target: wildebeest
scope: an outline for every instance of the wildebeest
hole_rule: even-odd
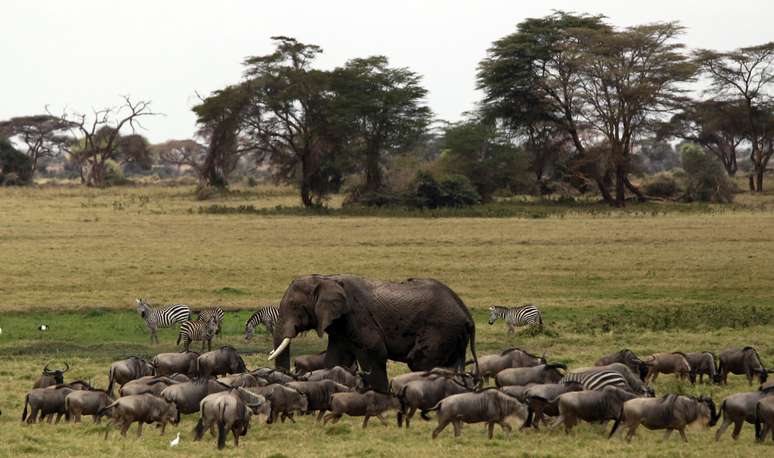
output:
[[[732,394],[724,399],[721,404],[720,410],[723,415],[723,422],[716,433],[716,441],[720,439],[725,430],[733,423],[734,427],[732,434],[732,438],[736,440],[738,437],[744,422],[754,424],[755,420],[755,411],[758,401],[764,398],[774,396],[774,382],[763,386],[757,391]]]
[[[65,363],[65,369],[61,369],[51,370],[49,368],[50,363],[47,363],[43,369],[41,376],[37,380],[33,385],[33,389],[38,388],[44,388],[50,386],[64,383],[64,373],[68,371],[70,367],[66,361]]]
[[[205,431],[217,425],[218,431],[218,449],[224,449],[227,432],[231,431],[233,435],[235,448],[239,446],[239,437],[247,434],[252,414],[257,413],[262,406],[268,406],[268,401],[263,397],[240,388],[209,395],[202,400],[200,404],[201,417],[195,428],[195,441],[201,440]]]
[[[516,396],[527,405],[528,411],[527,419],[524,423],[523,427],[533,426],[535,429],[539,429],[539,422],[546,422],[544,415],[555,417],[559,415],[558,404],[555,400],[562,394],[574,391],[581,391],[584,389],[582,385],[575,383],[559,383],[555,384],[537,384],[525,389],[522,397]],[[505,387],[502,389],[509,388],[513,387]]]
[[[261,386],[269,384],[267,380],[254,375],[250,373],[242,373],[238,374],[233,374],[222,377],[217,380],[223,383],[235,387],[250,387]]]
[[[66,413],[65,404],[65,399],[74,389],[66,385],[55,385],[44,388],[36,388],[27,393],[25,397],[22,421],[27,421],[27,423],[35,423],[39,412],[41,423],[44,417],[48,417],[47,420],[50,424],[54,414],[57,414],[56,423],[58,423],[62,416]],[[28,406],[32,409],[29,418],[27,414]]]
[[[285,419],[289,419],[294,423],[293,415],[297,413],[303,413],[309,410],[308,399],[306,395],[292,388],[276,383],[265,386],[248,388],[252,392],[263,396],[267,399],[271,401],[271,413],[267,423],[275,423],[279,418],[284,423]]]
[[[763,442],[770,431],[774,442],[774,396],[769,396],[758,401],[755,409],[755,421],[756,439]]]
[[[703,383],[704,374],[708,376],[710,383],[721,383],[720,375],[716,368],[715,355],[710,352],[692,352],[690,353],[686,353],[685,355],[691,367],[692,375],[692,379],[695,381],[697,374],[699,377],[699,382]]]
[[[645,381],[648,371],[648,367],[634,352],[629,349],[623,349],[610,355],[604,356],[595,362],[595,366],[606,366],[615,363],[621,363],[627,366],[633,373],[638,375],[642,381]]]
[[[383,415],[388,410],[400,408],[400,404],[396,396],[391,393],[387,394],[379,393],[371,390],[364,393],[352,392],[348,392],[336,393],[331,396],[330,407],[331,412],[324,416],[324,424],[331,420],[335,425],[343,415],[356,416],[365,416],[361,428],[366,428],[370,417],[375,416],[386,426],[387,422]]]
[[[142,436],[142,427],[144,423],[157,423],[161,425],[160,434],[164,434],[167,423],[177,424],[180,420],[180,415],[175,403],[167,401],[151,394],[129,395],[118,399],[101,410],[98,416],[110,415],[111,419],[105,432],[106,440],[113,424],[121,424],[121,435],[125,436],[132,422],[138,422],[137,437]]]
[[[499,354],[493,355],[485,355],[478,358],[478,365],[481,376],[487,381],[489,377],[493,377],[501,371],[509,368],[526,367],[531,367],[546,364],[545,357],[532,354],[520,348],[509,348]],[[474,360],[470,360],[465,364],[472,364]]]
[[[250,372],[251,375],[267,380],[270,383],[274,383],[285,384],[292,381],[297,381],[299,380],[297,376],[290,374],[278,369],[270,368],[259,368]]]
[[[154,372],[154,368],[151,364],[139,357],[133,356],[124,360],[112,362],[109,371],[109,382],[107,390],[109,395],[113,397],[113,389],[114,383],[121,385],[144,376],[151,376]]]
[[[752,385],[753,376],[758,375],[760,385],[767,381],[767,370],[763,365],[755,348],[748,346],[743,348],[734,348],[728,349],[720,353],[719,358],[719,370],[723,385],[727,383],[727,378],[729,373],[740,375],[746,375],[749,385]]]
[[[649,370],[646,380],[654,382],[660,373],[670,374],[675,373],[679,380],[689,378],[695,374],[691,371],[691,367],[685,354],[681,352],[664,352],[652,354],[643,359]],[[690,379],[692,384],[695,380]]]
[[[673,394],[669,394],[660,399],[652,398],[639,398],[626,401],[623,405],[621,415],[616,420],[608,437],[612,437],[622,421],[629,429],[626,437],[627,443],[633,437],[637,428],[641,424],[650,430],[666,429],[664,440],[668,439],[674,430],[678,430],[682,438],[686,443],[685,427],[697,421],[705,420],[710,427],[715,425],[719,416],[716,412],[715,404],[711,398],[702,396],[698,398]]]
[[[295,357],[294,362],[295,370],[296,374],[300,374],[314,371],[315,370],[326,368],[325,361],[325,357],[326,351],[319,352],[321,353],[306,355],[302,355]]]
[[[432,434],[434,440],[449,423],[453,424],[455,438],[461,434],[463,423],[475,423],[486,422],[488,427],[488,438],[492,439],[495,424],[499,424],[503,430],[510,434],[512,428],[505,420],[511,416],[515,416],[521,420],[525,419],[527,415],[527,409],[525,405],[514,398],[494,388],[490,388],[477,392],[456,394],[445,398],[428,410],[437,411],[438,423]]]
[[[299,380],[315,381],[320,380],[332,380],[347,386],[351,388],[355,388],[362,383],[362,379],[344,367],[336,366],[329,369],[321,369],[315,370],[307,374],[300,376]]]
[[[350,391],[349,387],[330,380],[322,380],[318,381],[295,381],[287,383],[286,386],[294,389],[307,396],[308,404],[308,411],[318,411],[317,421],[319,422],[326,411],[330,410],[330,398],[334,393]]]
[[[452,376],[456,374],[455,370],[444,368],[435,368],[429,371],[415,371],[399,375],[396,376],[390,379],[389,386],[392,393],[397,395],[407,383],[412,381],[430,377],[443,376]]]
[[[105,390],[92,389],[90,390],[75,390],[69,393],[65,398],[65,418],[69,421],[72,419],[75,423],[81,422],[81,415],[92,415],[94,423],[99,423],[100,421],[98,414],[102,409],[114,401]]]
[[[200,354],[196,352],[191,351],[185,352],[162,353],[155,356],[151,363],[155,370],[155,375],[162,376],[178,373],[185,374],[190,377],[196,376],[196,361]]]
[[[618,419],[624,402],[637,397],[637,395],[614,386],[607,386],[601,391],[581,391],[565,393],[558,397],[558,404],[559,416],[552,427],[564,424],[566,434],[576,425],[579,419],[589,422],[603,422]]]
[[[163,376],[147,376],[132,380],[124,384],[119,390],[120,396],[138,395],[148,393],[159,396],[163,390],[169,386],[179,383],[183,383],[169,377]]]
[[[196,363],[196,372],[199,377],[204,378],[211,376],[233,374],[246,372],[246,367],[244,361],[241,357],[236,349],[230,346],[224,346],[217,350],[211,351],[203,354],[198,357]]]
[[[426,416],[427,411],[445,397],[473,390],[475,385],[472,375],[460,374],[461,375],[428,377],[412,381],[406,384],[397,395],[400,402],[400,409],[397,416],[397,421],[399,428],[405,419],[406,428],[410,427],[410,421],[416,411],[420,410],[422,418],[428,420]]]
[[[232,389],[231,387],[219,382],[214,379],[208,379],[174,384],[166,387],[160,394],[162,398],[170,402],[174,402],[181,414],[191,414],[200,411],[200,403],[207,395]]]
[[[545,384],[546,383],[557,383],[562,379],[563,375],[559,369],[566,369],[567,365],[560,363],[553,363],[551,364],[542,364],[537,366],[529,367],[512,368],[501,371],[496,375],[495,379],[497,387],[512,385],[525,385],[531,383]]]

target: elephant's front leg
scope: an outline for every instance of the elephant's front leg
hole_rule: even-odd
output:
[[[326,367],[331,368],[335,366],[347,367],[351,367],[355,360],[355,355],[351,352],[352,343],[345,339],[337,335],[328,334],[328,345],[326,350],[325,361]]]

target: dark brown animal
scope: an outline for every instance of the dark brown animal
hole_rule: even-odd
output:
[[[72,421],[79,424],[82,415],[92,415],[94,423],[100,423],[99,412],[108,405],[115,401],[110,398],[105,390],[101,390],[93,389],[91,390],[74,390],[65,397],[65,417],[67,421],[74,420]]]
[[[485,355],[480,357],[478,363],[480,374],[486,383],[489,377],[493,377],[498,373],[508,368],[527,367],[531,367],[546,364],[545,357],[532,354],[520,348],[511,348],[495,355]],[[472,359],[465,364],[473,364]]]
[[[760,384],[764,384],[767,380],[768,372],[762,363],[756,349],[752,347],[748,346],[743,348],[736,348],[728,349],[720,353],[719,358],[719,370],[723,385],[727,383],[728,374],[745,375],[750,386],[753,379],[757,374]]]
[[[121,435],[125,437],[132,422],[138,422],[137,437],[142,436],[142,427],[144,423],[158,423],[162,427],[160,432],[163,436],[167,423],[179,424],[180,416],[175,403],[167,401],[151,394],[142,394],[122,397],[102,409],[98,415],[102,416],[107,415],[112,416],[105,433],[105,439],[107,439],[111,425],[116,424],[121,424]]]
[[[54,414],[56,414],[56,424],[60,421],[61,417],[66,414],[65,403],[65,397],[75,390],[66,385],[55,385],[44,388],[39,388],[31,390],[25,397],[22,421],[26,420],[28,424],[35,423],[39,414],[39,419],[42,423],[43,418],[47,416],[47,422],[51,423]],[[28,418],[28,405],[32,411]]]
[[[146,361],[137,357],[133,356],[124,360],[113,362],[110,367],[109,374],[108,394],[113,397],[113,387],[116,383],[122,386],[126,383],[132,380],[138,379],[144,376],[151,376],[154,372],[154,367]]]
[[[375,416],[386,426],[387,422],[383,415],[388,410],[400,408],[400,403],[397,397],[392,394],[384,394],[373,391],[368,391],[364,393],[351,392],[347,393],[336,393],[331,396],[330,407],[331,413],[324,415],[324,424],[331,420],[333,424],[337,423],[343,415],[356,416],[363,416],[362,429],[366,428],[370,417]]]
[[[595,362],[595,366],[607,366],[614,363],[621,363],[627,366],[634,374],[638,374],[641,380],[645,381],[648,371],[648,367],[634,352],[629,349],[623,349],[610,355],[604,356]]]
[[[450,396],[445,398],[429,410],[438,412],[438,425],[431,434],[434,440],[449,423],[453,424],[455,438],[461,434],[463,423],[487,423],[489,440],[493,438],[494,425],[499,424],[503,430],[510,434],[512,427],[505,421],[508,417],[515,416],[523,421],[528,413],[525,405],[514,398],[496,389],[490,388],[479,392],[463,393]]]
[[[621,414],[616,420],[608,438],[614,435],[620,423],[623,422],[629,429],[626,437],[627,443],[631,440],[640,424],[651,430],[662,429],[666,430],[663,440],[667,440],[674,430],[678,430],[684,442],[688,442],[685,432],[685,427],[695,422],[703,420],[711,427],[717,422],[719,416],[716,412],[715,405],[711,398],[705,397],[699,398],[670,394],[660,399],[652,398],[644,398],[632,399],[624,403]]]
[[[244,361],[241,357],[236,349],[230,346],[224,346],[217,350],[211,351],[203,354],[198,357],[196,363],[196,372],[199,377],[205,379],[211,376],[215,376],[241,373],[246,372],[246,367]]]
[[[196,360],[201,354],[191,351],[183,353],[178,352],[168,353],[162,353],[155,356],[151,363],[155,370],[155,375],[160,376],[168,376],[176,373],[185,374],[192,378],[196,375]]]
[[[205,431],[217,425],[218,431],[218,449],[224,449],[228,431],[232,432],[234,439],[234,446],[239,447],[239,437],[246,435],[249,428],[251,415],[261,413],[262,406],[269,407],[269,402],[263,397],[250,392],[241,388],[231,390],[209,395],[201,401],[201,417],[195,428],[195,441],[201,440]]]
[[[70,367],[66,361],[65,364],[65,369],[61,370],[50,370],[49,367],[50,363],[47,363],[43,370],[41,375],[38,379],[33,385],[33,389],[38,388],[43,388],[54,385],[63,384],[64,382],[64,373],[68,371]]]

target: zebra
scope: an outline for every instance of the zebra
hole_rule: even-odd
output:
[[[266,306],[259,309],[249,317],[245,324],[245,340],[249,340],[253,337],[255,328],[259,323],[265,326],[269,334],[273,334],[275,325],[279,316],[279,308],[275,306]]]
[[[186,321],[181,324],[176,345],[179,345],[182,339],[185,347],[182,353],[188,353],[191,341],[202,341],[202,352],[206,341],[208,351],[211,351],[211,341],[218,329],[218,322],[216,316],[210,316],[206,321],[199,319],[194,321],[190,320]]]
[[[151,307],[149,303],[143,299],[136,298],[137,310],[145,322],[150,332],[151,344],[159,342],[156,332],[158,328],[166,328],[171,327],[177,323],[182,323],[191,319],[191,311],[189,305],[179,304],[175,304],[169,305],[155,309]]]
[[[205,309],[198,312],[198,321],[202,321],[206,322],[213,316],[216,320],[217,324],[217,328],[216,335],[220,333],[221,328],[221,324],[224,318],[224,312],[222,308],[218,306],[216,306],[209,308]]]
[[[620,363],[614,363],[607,366],[584,369],[568,373],[558,383],[569,384],[573,383],[582,385],[585,390],[601,390],[608,386],[614,386],[636,394],[647,396],[651,397],[655,395],[654,390],[644,383],[627,367]]]
[[[504,320],[508,326],[508,333],[511,334],[515,333],[515,328],[519,326],[535,326],[542,330],[543,324],[542,314],[536,305],[532,304],[528,304],[520,307],[509,307],[493,305],[489,308],[490,313],[489,324],[492,325],[499,319]]]

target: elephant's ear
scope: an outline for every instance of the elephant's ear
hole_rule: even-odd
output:
[[[315,302],[314,310],[317,321],[317,333],[320,338],[327,328],[336,320],[349,313],[350,309],[347,294],[342,283],[338,281],[325,280],[319,283],[315,288],[313,295]]]

